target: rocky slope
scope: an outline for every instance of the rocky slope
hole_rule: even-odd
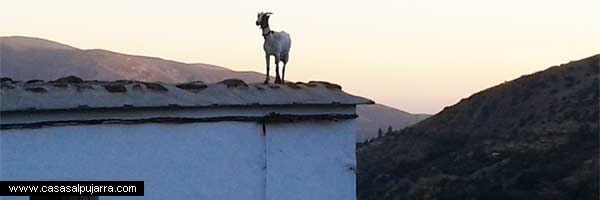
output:
[[[599,144],[600,54],[582,60],[554,67],[501,84],[475,94],[413,126],[379,139],[357,150],[358,164],[358,199],[567,199],[599,199],[599,159],[600,153]]]

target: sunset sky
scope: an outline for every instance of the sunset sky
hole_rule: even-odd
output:
[[[499,0],[495,1],[475,0],[392,0],[388,1],[314,0],[290,1],[277,0],[267,1],[220,0],[214,1],[192,0],[165,0],[161,1],[143,0],[55,0],[51,1],[11,0],[0,0],[0,36],[18,35],[44,38],[84,49],[99,48],[128,54],[152,56],[190,63],[209,63],[237,70],[250,70],[264,73],[265,67],[260,29],[254,25],[257,11],[270,11],[275,13],[269,21],[273,30],[284,30],[292,36],[292,48],[286,78],[295,81],[324,80],[341,84],[346,91],[413,113],[435,113],[482,89],[552,66],[600,53],[600,0]]]

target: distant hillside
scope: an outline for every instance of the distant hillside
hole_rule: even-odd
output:
[[[414,114],[399,110],[394,108],[379,104],[375,104],[373,105],[362,105],[357,107],[357,112],[360,117],[358,121],[359,132],[358,136],[357,141],[366,141],[364,140],[377,137],[378,129],[381,128],[385,134],[390,125],[394,130],[399,130],[403,128],[414,124],[430,116],[431,115],[425,114]]]
[[[358,161],[358,199],[566,199],[599,199],[600,166],[599,162],[600,150],[599,109],[600,99],[600,54],[582,60],[554,67],[501,84],[475,94],[413,126],[377,140],[359,149],[357,153]]]
[[[120,80],[124,79],[146,81],[157,81],[171,83],[199,80],[206,82],[217,82],[229,78],[236,78],[243,79],[249,82],[260,82],[264,80],[264,75],[254,72],[244,72],[234,71],[221,67],[205,64],[188,64],[159,58],[140,56],[127,55],[104,50],[83,50],[43,39],[15,36],[17,37],[0,37],[0,49],[2,76],[10,77],[21,80],[37,79],[44,80],[54,80],[69,75],[74,75],[85,79],[96,80]]]
[[[246,72],[234,71],[223,67],[206,64],[188,64],[159,58],[129,55],[98,49],[84,50],[44,39],[16,36],[14,37],[0,37],[0,76],[21,80],[30,80],[34,79],[47,80],[53,80],[70,75],[74,75],[89,80],[105,80],[109,81],[127,79],[154,82],[174,83],[201,80],[207,83],[218,82],[225,79],[232,78],[242,79],[247,82],[264,82],[264,74],[253,72]],[[364,107],[360,105],[358,109],[359,116],[358,120],[359,126],[358,141],[376,136],[378,128],[386,128],[390,125],[397,129],[410,125],[425,117],[424,115],[415,115],[380,105],[368,105]]]

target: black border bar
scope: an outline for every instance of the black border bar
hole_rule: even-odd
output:
[[[0,181],[0,196],[144,196],[144,181]]]

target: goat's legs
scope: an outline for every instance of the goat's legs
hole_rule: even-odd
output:
[[[281,82],[284,83],[285,83],[285,71],[287,63],[289,60],[289,52],[286,52],[281,54],[281,59],[280,59],[283,63]]]
[[[286,64],[288,63],[284,62],[283,63],[282,71],[281,82],[284,83],[285,83],[285,72]]]
[[[275,56],[276,72],[276,78],[275,83],[278,84],[282,83],[279,72],[279,64],[280,60],[279,56]]]
[[[264,83],[264,84],[268,84],[269,83],[270,75],[269,77],[270,65],[270,55],[267,54],[265,58],[266,60],[266,77]]]

